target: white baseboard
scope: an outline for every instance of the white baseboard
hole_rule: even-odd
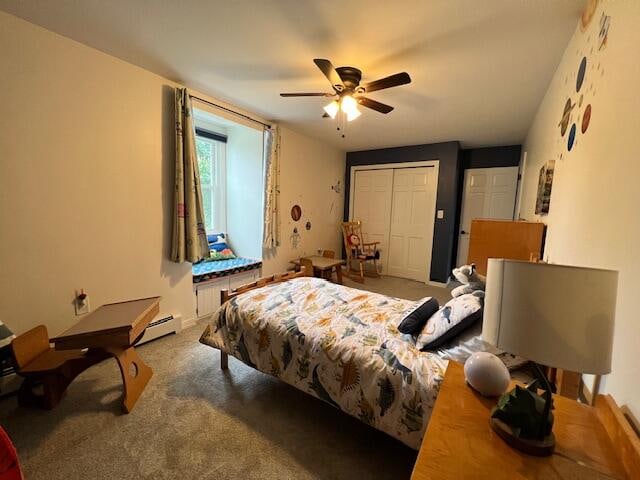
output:
[[[429,280],[427,283],[428,285],[436,287],[445,288],[446,288],[447,284],[447,283],[440,282],[434,281]]]
[[[151,321],[144,334],[137,344],[141,345],[145,343],[170,334],[180,332],[182,328],[182,318],[180,314],[160,314]]]
[[[181,330],[195,326],[197,322],[197,317],[192,317],[188,319],[183,319],[181,323]]]

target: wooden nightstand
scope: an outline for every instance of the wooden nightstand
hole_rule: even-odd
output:
[[[556,452],[548,457],[535,457],[520,452],[508,446],[491,428],[489,422],[490,410],[495,406],[497,399],[488,399],[479,395],[466,384],[462,364],[450,361],[412,474],[412,480],[459,479],[564,479],[581,480],[617,478],[628,478],[621,461],[603,423],[597,409],[560,396],[554,396]]]

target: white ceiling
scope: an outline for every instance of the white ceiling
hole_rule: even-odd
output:
[[[238,0],[234,1],[190,0],[0,0],[0,9],[253,112],[261,116],[290,124],[293,128],[347,150],[354,150],[455,140],[468,147],[521,143],[580,15],[584,0],[400,0]],[[318,57],[330,59],[335,66],[350,65],[363,69],[363,82],[406,70],[413,78],[412,84],[369,94],[372,98],[397,107],[388,116],[363,108],[363,116],[349,124],[345,140],[335,130],[335,122],[321,118],[325,98],[280,98],[279,92],[330,91],[330,85],[311,60]]]

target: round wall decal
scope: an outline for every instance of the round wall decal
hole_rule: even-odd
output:
[[[586,57],[583,57],[580,64],[577,75],[576,84],[576,92],[579,92],[583,84],[586,71],[587,61]]]
[[[571,127],[568,137],[568,141],[567,146],[568,150],[571,151],[574,145],[576,134],[576,127],[575,122]]]
[[[291,210],[291,218],[295,221],[296,221],[300,220],[302,213],[301,207],[298,205],[294,205]]]
[[[588,104],[585,109],[583,115],[581,129],[582,133],[585,133],[589,127],[592,109],[591,104]]]

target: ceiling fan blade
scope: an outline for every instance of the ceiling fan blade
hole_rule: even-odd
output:
[[[314,62],[330,82],[336,91],[342,91],[345,87],[343,82],[341,78],[329,60],[325,59],[314,59]]]
[[[282,97],[332,97],[336,94],[334,93],[280,93],[281,98]]]
[[[358,103],[365,107],[372,109],[384,114],[391,112],[395,108],[390,106],[374,100],[364,97],[358,97],[357,99]]]
[[[389,88],[406,84],[410,83],[411,79],[408,73],[403,72],[397,74],[386,77],[363,85],[363,87],[367,93],[375,91]]]

